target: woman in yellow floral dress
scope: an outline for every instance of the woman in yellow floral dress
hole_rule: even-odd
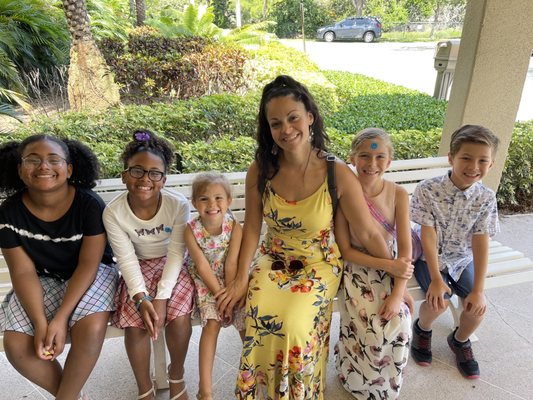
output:
[[[287,76],[280,76],[264,87],[258,118],[258,146],[255,159],[248,171],[246,181],[246,211],[240,255],[238,276],[218,297],[220,310],[229,315],[233,306],[246,295],[246,332],[236,390],[237,399],[324,399],[325,367],[327,363],[332,302],[340,283],[342,264],[333,233],[333,210],[327,182],[326,139],[323,123],[316,104],[305,86]],[[345,164],[337,161],[335,165],[336,189],[339,206],[352,224],[360,227],[360,236],[371,253],[384,258],[389,257],[386,244],[373,223],[356,177]],[[268,230],[260,247],[258,256],[254,259],[264,217]],[[248,285],[248,268],[251,263],[254,268]]]

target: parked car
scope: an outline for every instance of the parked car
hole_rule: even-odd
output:
[[[330,42],[337,40],[362,39],[366,43],[372,42],[377,38],[381,37],[382,31],[380,21],[374,17],[350,17],[331,25],[322,27],[317,30],[316,38]]]

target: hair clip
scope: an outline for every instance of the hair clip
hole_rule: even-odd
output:
[[[151,136],[149,132],[145,131],[136,131],[133,136],[136,142],[142,142],[149,141],[151,138]]]

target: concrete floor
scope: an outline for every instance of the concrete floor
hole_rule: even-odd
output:
[[[446,343],[446,336],[450,330],[452,322],[451,315],[445,315],[435,323],[433,345],[434,361],[431,367],[420,367],[410,361],[405,371],[406,376],[401,394],[401,400],[416,400],[420,399],[435,400],[482,400],[533,400],[533,373],[531,368],[533,353],[533,282],[508,287],[492,289],[486,292],[489,305],[486,319],[477,332],[480,341],[474,343],[474,352],[480,364],[482,378],[473,381],[462,378],[456,369],[454,357]],[[125,352],[122,338],[106,340],[100,359],[85,387],[92,400],[127,400],[136,398],[136,386]],[[217,400],[231,400],[233,392],[240,353],[240,340],[236,331],[229,327],[221,332],[214,371],[214,390]],[[38,400],[53,398],[21,377],[8,363],[4,353],[0,353],[0,400],[13,400],[17,399]],[[502,231],[495,239],[525,253],[528,257],[533,258],[531,239],[533,235],[533,214],[502,217]],[[195,326],[188,353],[185,376],[189,389],[189,397],[193,399],[198,387],[197,365],[200,328]],[[325,399],[348,399],[352,398],[341,386],[336,378],[333,357],[331,352]],[[332,344],[338,340],[339,314],[334,313],[332,329]],[[168,391],[159,391],[157,399],[169,399]]]

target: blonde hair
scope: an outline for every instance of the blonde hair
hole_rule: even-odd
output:
[[[461,146],[465,143],[470,143],[483,144],[489,146],[493,155],[496,153],[499,143],[499,138],[489,129],[480,125],[464,125],[458,129],[452,134],[450,146],[450,155],[455,156],[460,150]]]
[[[229,199],[233,198],[232,197],[230,184],[228,180],[223,174],[216,172],[205,172],[197,175],[194,179],[192,183],[192,189],[191,200],[195,201],[199,198],[206,188],[208,186],[212,184],[220,184],[224,189]]]
[[[378,128],[371,127],[362,130],[358,132],[352,141],[351,145],[350,158],[356,155],[360,147],[365,141],[373,139],[381,139],[385,144],[389,152],[389,155],[392,160],[394,153],[392,142],[389,134],[385,130]]]

